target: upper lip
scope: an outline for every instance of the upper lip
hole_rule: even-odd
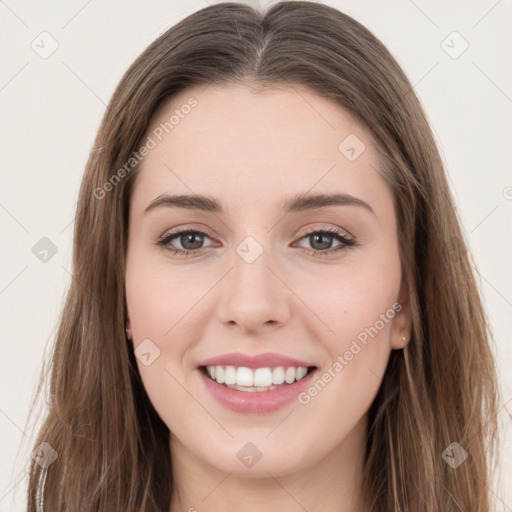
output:
[[[201,361],[197,366],[198,368],[204,366],[231,365],[237,367],[247,367],[253,369],[267,367],[274,367],[278,366],[289,367],[309,367],[314,365],[310,363],[275,353],[265,353],[254,355],[250,355],[239,352],[224,354]]]

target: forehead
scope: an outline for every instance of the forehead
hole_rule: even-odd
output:
[[[164,103],[153,117],[144,139],[151,138],[155,145],[144,158],[138,172],[133,200],[142,209],[157,196],[164,193],[192,193],[216,196],[229,205],[247,206],[248,202],[269,200],[275,196],[291,196],[309,191],[320,193],[342,192],[358,196],[384,209],[391,199],[390,192],[378,174],[380,163],[369,132],[343,107],[303,87],[287,86],[257,91],[246,85],[215,86],[209,85],[188,88]]]

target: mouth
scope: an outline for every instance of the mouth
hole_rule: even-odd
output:
[[[199,366],[200,372],[208,379],[223,387],[238,391],[253,393],[259,393],[272,391],[281,388],[291,386],[305,378],[318,368],[314,366],[303,367],[299,366],[278,366],[274,367],[250,368],[241,366],[237,367],[231,365]]]
[[[250,413],[256,414],[271,413],[293,403],[304,389],[312,383],[318,370],[317,366],[301,367],[289,367],[257,368],[253,370],[246,367],[223,367],[199,366],[198,371],[205,389],[216,402],[232,412],[245,414]]]

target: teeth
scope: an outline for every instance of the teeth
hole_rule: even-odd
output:
[[[291,384],[302,379],[307,373],[307,368],[303,367],[283,367],[283,366],[272,368],[268,367],[253,369],[245,367],[237,367],[229,365],[223,366],[207,366],[206,369],[209,376],[219,384],[224,384],[235,389],[242,387],[246,390],[263,391],[269,389],[273,389],[277,386],[284,383]]]
[[[224,377],[225,377],[225,384],[229,385],[236,384],[237,380],[236,375],[236,368],[233,366],[226,366]],[[215,368],[217,367],[213,367],[211,368]]]
[[[254,382],[254,373],[251,369],[244,367],[239,367],[236,372],[236,384],[240,386],[252,387],[255,383]]]
[[[290,367],[286,369],[285,374],[285,381],[289,384],[293,383],[294,382],[296,373],[295,368],[291,367]]]

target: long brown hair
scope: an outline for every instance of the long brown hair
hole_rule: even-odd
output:
[[[483,308],[461,226],[436,144],[426,117],[409,80],[385,46],[366,27],[330,6],[308,1],[282,1],[262,11],[238,3],[218,3],[195,12],[159,36],[126,71],[108,105],[92,149],[80,189],[74,232],[72,279],[60,320],[50,370],[41,372],[50,382],[48,411],[33,448],[43,445],[42,460],[31,460],[27,511],[35,512],[38,485],[43,481],[45,512],[92,511],[169,511],[172,482],[169,430],[153,408],[141,382],[131,345],[125,335],[126,312],[124,278],[128,209],[137,166],[112,179],[139,148],[155,110],[174,95],[192,85],[246,83],[252,86],[301,85],[349,110],[371,133],[383,163],[382,177],[393,191],[397,216],[402,274],[408,288],[413,323],[410,343],[402,350],[393,350],[379,391],[370,409],[365,472],[365,495],[373,511],[405,512],[490,511],[490,473],[496,456],[498,388],[491,349],[492,335]],[[469,455],[456,469],[446,461],[455,451]],[[59,456],[53,462],[50,447]]]

